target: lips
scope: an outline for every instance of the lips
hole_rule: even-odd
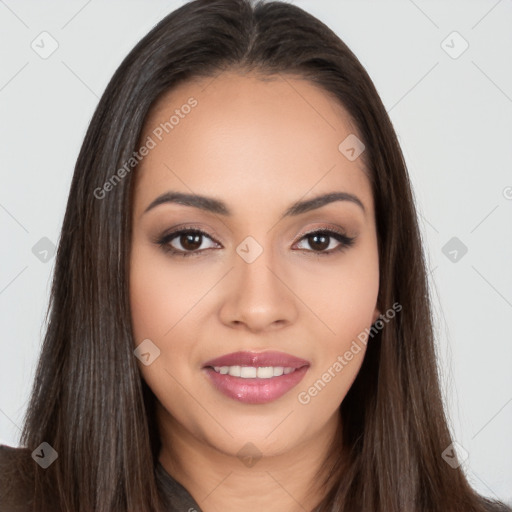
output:
[[[258,352],[242,351],[224,355],[205,362],[202,369],[205,375],[214,388],[231,399],[248,404],[264,404],[276,400],[285,395],[301,381],[310,367],[310,361],[282,352],[276,351]],[[265,368],[262,375],[253,378],[249,375],[242,376],[240,372],[248,371],[253,375],[255,368],[260,375],[260,368]],[[272,366],[274,370],[274,376],[269,375]]]
[[[203,368],[227,366],[233,366],[270,367],[288,367],[296,369],[310,365],[309,361],[291,355],[283,352],[276,351],[258,352],[241,351],[224,355],[208,361],[204,363]]]

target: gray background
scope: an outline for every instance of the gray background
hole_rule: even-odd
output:
[[[463,466],[473,486],[484,495],[500,497],[512,504],[512,349],[510,328],[512,316],[512,0],[486,1],[297,1],[293,1],[325,22],[352,48],[373,79],[397,131],[407,161],[420,214],[420,222],[429,264],[443,387],[454,437],[462,448]],[[0,323],[3,333],[0,344],[0,442],[18,446],[19,427],[26,407],[40,346],[54,260],[46,242],[57,243],[74,164],[90,118],[111,75],[135,43],[169,12],[185,2],[181,1],[28,1],[0,0],[0,229],[1,243],[0,292]],[[51,40],[39,34],[46,30],[59,45],[55,52],[44,60],[31,48],[33,41],[49,50]],[[464,39],[470,45],[460,56]],[[468,249],[462,256],[461,243]]]

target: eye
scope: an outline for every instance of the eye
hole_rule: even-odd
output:
[[[165,252],[169,252],[175,255],[179,254],[185,257],[188,256],[200,254],[202,251],[212,247],[202,247],[204,237],[214,241],[207,233],[198,229],[180,229],[165,235],[160,239],[157,242]]]
[[[327,229],[323,229],[308,233],[301,238],[301,240],[305,240],[313,250],[308,252],[313,252],[319,255],[327,255],[344,250],[354,245],[355,237],[350,237],[341,232]],[[334,248],[332,245],[333,239],[338,242],[338,246],[334,241]],[[330,247],[329,251],[324,250]]]

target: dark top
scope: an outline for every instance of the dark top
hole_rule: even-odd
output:
[[[157,461],[156,468],[157,487],[162,491],[162,496],[164,497],[166,510],[170,512],[202,512],[199,506],[184,486],[175,480],[164,468],[159,461]]]
[[[32,510],[30,496],[30,481],[28,476],[15,473],[10,477],[9,473],[16,462],[22,459],[26,460],[32,454],[25,448],[17,448],[4,445],[0,445],[0,512],[28,512]],[[164,500],[165,510],[171,512],[203,512],[187,490],[168,473],[158,461],[155,467],[155,471],[157,486]]]

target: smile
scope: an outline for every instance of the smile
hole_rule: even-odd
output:
[[[234,377],[249,378],[267,379],[280,376],[284,374],[288,374],[296,370],[295,368],[278,366],[274,367],[270,366],[266,367],[236,366],[217,366],[213,367],[214,371],[221,374],[226,374]]]

